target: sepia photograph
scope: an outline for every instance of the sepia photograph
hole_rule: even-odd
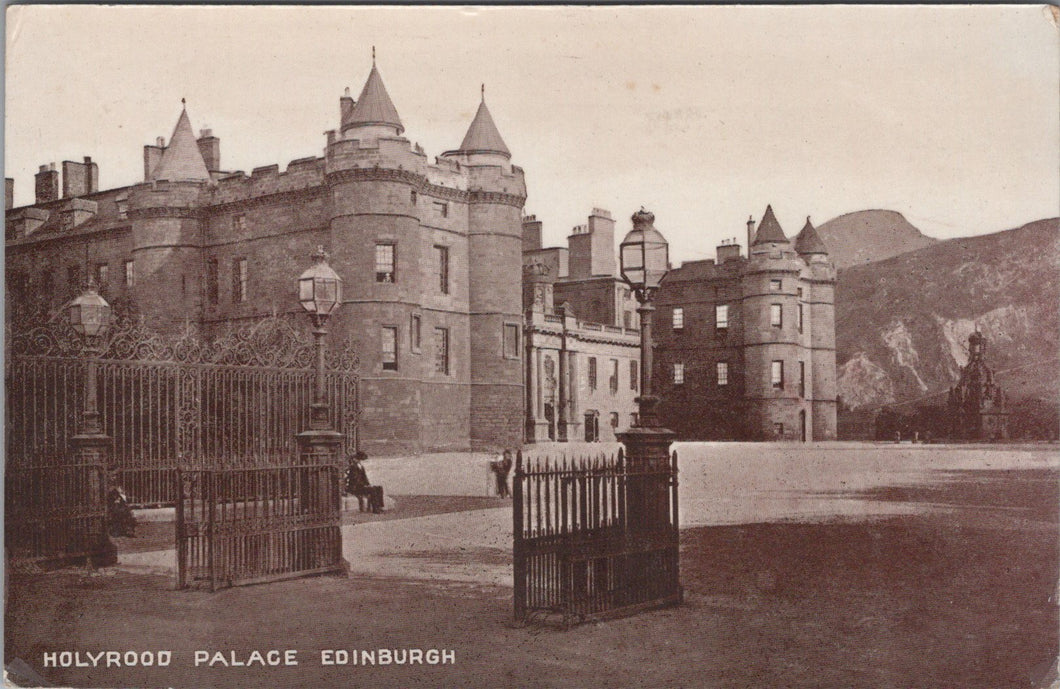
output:
[[[1051,5],[350,6],[8,4],[4,77],[4,686],[91,688],[587,687],[1060,689],[1060,10]]]

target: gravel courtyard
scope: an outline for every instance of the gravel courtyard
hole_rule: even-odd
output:
[[[8,572],[4,664],[60,686],[92,687],[600,686],[821,687],[1050,687],[1056,680],[1060,474],[1055,446],[1003,447],[837,444],[816,445],[680,444],[684,606],[560,631],[511,625],[510,508],[503,499],[487,496],[486,455],[455,454],[368,460],[368,473],[395,498],[391,513],[353,518],[342,530],[350,578],[315,578],[208,593],[174,590],[164,522],[121,545],[120,566],[99,571]],[[42,668],[45,652],[96,651],[170,649],[169,667]],[[452,649],[455,664],[346,666],[322,665],[322,649]],[[252,667],[195,666],[195,651],[247,654],[274,649],[297,650],[298,666]],[[532,453],[613,449],[597,446],[535,446]]]

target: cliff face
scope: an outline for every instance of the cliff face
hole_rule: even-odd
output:
[[[1033,398],[1054,402],[1060,395],[1060,219],[1048,219],[994,234],[938,242],[882,260],[840,270],[836,292],[837,369],[839,393],[846,409],[871,409],[882,405],[922,398],[924,403],[940,403],[967,360],[967,339],[977,326],[986,338],[986,357],[1012,400]]]
[[[824,223],[816,228],[819,236],[825,244],[835,265],[840,269],[882,260],[903,253],[916,250],[934,244],[939,240],[924,235],[898,212],[885,210],[866,210],[843,215]]]

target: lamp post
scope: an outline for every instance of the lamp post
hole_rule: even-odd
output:
[[[325,392],[325,340],[328,320],[338,309],[342,299],[342,280],[327,262],[327,255],[322,245],[317,247],[313,264],[298,277],[298,298],[302,307],[311,316],[316,353],[315,380],[313,399],[311,403],[309,429],[297,435],[301,464],[308,467],[305,471],[306,481],[299,499],[304,500],[307,509],[311,506],[329,515],[331,522],[314,541],[310,556],[314,563],[310,568],[326,571],[348,572],[348,562],[342,558],[342,543],[340,525],[342,502],[341,480],[343,475],[339,453],[343,436],[331,427],[329,409]]]
[[[300,304],[311,316],[316,353],[316,370],[313,403],[311,403],[310,430],[320,431],[328,429],[330,425],[328,405],[325,398],[325,338],[327,334],[327,321],[340,305],[342,296],[342,280],[327,262],[327,254],[320,245],[314,257],[314,264],[302,273],[298,280],[298,292]]]
[[[654,311],[653,299],[669,267],[668,242],[654,226],[654,215],[642,208],[632,216],[633,227],[620,244],[620,275],[633,292],[639,304],[641,339],[641,390],[637,401],[639,411],[637,421],[631,428],[616,436],[625,446],[628,467],[632,474],[627,484],[627,512],[630,525],[634,529],[654,532],[669,529],[676,535],[676,508],[672,514],[668,493],[671,477],[669,448],[675,435],[672,431],[660,426],[656,413],[657,398],[653,393],[652,377],[653,365],[652,318]]]
[[[69,303],[66,310],[68,323],[81,338],[84,344],[84,350],[87,355],[85,381],[85,399],[80,436],[98,436],[103,434],[98,409],[96,371],[96,358],[102,351],[103,340],[110,325],[112,309],[106,300],[98,293],[94,281],[90,278],[81,294]]]
[[[641,392],[637,400],[639,409],[637,427],[652,428],[658,426],[654,409],[659,399],[653,395],[652,376],[653,358],[652,325],[654,309],[653,302],[654,296],[669,267],[668,242],[654,226],[654,215],[642,208],[632,216],[633,228],[620,243],[620,256],[621,276],[633,292],[639,304],[641,339]]]
[[[108,493],[108,467],[110,439],[103,431],[99,412],[97,394],[97,358],[103,351],[104,339],[110,325],[112,308],[98,292],[94,282],[90,277],[83,292],[66,306],[67,322],[82,339],[85,356],[84,404],[81,427],[78,433],[69,439],[77,463],[95,475],[94,480],[86,477],[84,501],[99,510],[98,529],[92,536],[90,561],[99,566],[114,564],[117,560],[116,547],[109,537],[107,526],[108,518],[105,497]]]

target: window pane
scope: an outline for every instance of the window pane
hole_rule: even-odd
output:
[[[410,339],[410,345],[413,351],[419,352],[421,348],[422,320],[420,315],[416,314],[411,316]]]
[[[720,386],[724,386],[728,384],[728,366],[727,362],[717,362],[717,384]]]
[[[381,354],[383,370],[397,370],[397,327],[382,327]]]
[[[519,358],[519,326],[515,324],[505,324],[503,332],[503,356],[507,358]]]
[[[449,333],[447,329],[443,328],[435,328],[435,372],[445,375],[449,375]]]
[[[639,362],[633,359],[630,363],[630,388],[633,392],[638,390]]]
[[[619,386],[619,363],[617,359],[611,359],[611,370],[609,380],[609,385],[610,393],[613,395],[617,394]]]
[[[591,357],[588,361],[588,385],[591,391],[597,389],[597,361],[595,357]]]
[[[376,244],[376,281],[383,283],[392,283],[396,281],[395,268],[395,245],[391,244]]]
[[[770,287],[771,291],[781,291],[782,287],[782,281],[779,279],[771,279],[770,282]]]
[[[442,294],[449,294],[449,249],[444,246],[435,246],[437,260],[439,280],[439,287]]]
[[[783,361],[773,361],[771,368],[771,383],[774,388],[782,389],[784,385]]]
[[[683,329],[683,307],[674,307],[672,314],[672,328],[676,330],[677,329]]]
[[[770,304],[770,325],[774,327],[782,327],[782,308],[780,304]]]
[[[718,305],[716,308],[716,327],[719,329],[728,328],[728,305]]]
[[[673,380],[674,384],[683,384],[684,380],[684,363],[674,363],[673,366]]]

